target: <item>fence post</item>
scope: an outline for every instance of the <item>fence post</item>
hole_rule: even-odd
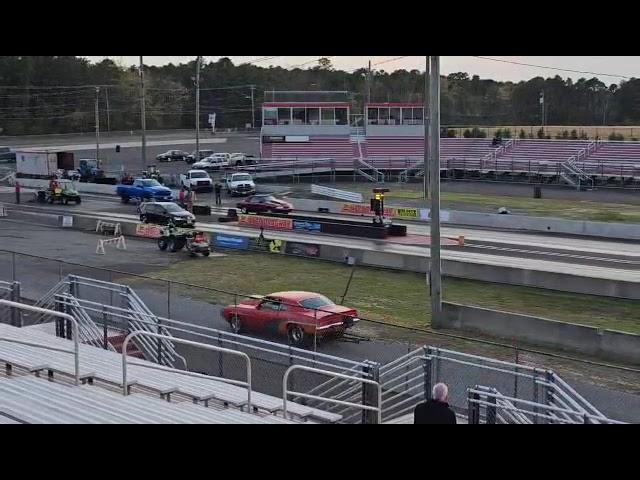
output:
[[[14,281],[12,285],[11,294],[11,300],[19,304],[21,299],[20,286],[20,282]],[[18,327],[22,327],[22,310],[14,308],[12,308],[12,320],[11,325]]]
[[[517,365],[519,364],[519,351],[516,345],[515,348],[515,365],[516,363],[515,371],[516,375],[514,377],[514,392],[513,396],[514,398],[518,398],[518,388],[519,370]]]
[[[537,380],[537,374],[535,371],[533,374],[533,402],[538,403],[539,401],[539,396]],[[539,423],[537,412],[538,414],[538,409],[535,405],[532,409],[534,413],[533,418],[533,423],[535,424]]]
[[[424,391],[424,397],[425,401],[431,400],[432,390],[432,359],[429,355],[429,347],[423,347],[424,351],[425,359],[423,365]]]
[[[468,419],[468,424],[480,424],[480,411],[479,413],[480,405],[477,403],[473,402],[473,400],[479,400],[479,394],[470,392],[468,392],[468,413],[467,411]]]
[[[12,252],[12,279],[15,283],[16,279],[16,256],[15,252]]]
[[[61,338],[65,338],[65,320],[57,316],[55,320],[56,328],[56,336]],[[57,311],[62,312],[65,310],[64,305],[60,301],[57,294],[54,297],[54,309]]]
[[[103,330],[103,345],[105,350],[108,349],[108,334],[107,319],[107,315],[106,308],[103,304],[102,310]]]
[[[376,406],[381,407],[378,404],[378,391],[376,387],[372,385],[363,383],[362,394],[362,405],[371,406]],[[363,377],[378,382],[380,381],[379,369],[380,365],[377,363],[369,361],[365,361],[363,368]],[[370,410],[362,410],[362,424],[378,424],[378,417],[377,412]]]
[[[76,282],[76,276],[69,276],[69,293],[72,297],[77,298],[78,294],[78,286]],[[66,334],[64,338],[71,339],[72,329],[70,320],[65,320],[66,325],[65,328],[65,332]],[[66,313],[71,314],[71,310],[70,306],[66,306]]]
[[[496,422],[496,403],[497,401],[495,397],[488,397],[487,399],[489,403],[493,404],[492,405],[487,407],[486,412],[486,424],[495,424]]]

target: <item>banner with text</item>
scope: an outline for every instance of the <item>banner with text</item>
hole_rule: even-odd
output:
[[[162,232],[163,228],[157,225],[141,224],[136,225],[136,236],[139,236],[147,238],[158,238],[162,236]]]
[[[293,230],[293,219],[270,217],[255,215],[242,214],[238,216],[238,224],[241,225],[274,230]]]

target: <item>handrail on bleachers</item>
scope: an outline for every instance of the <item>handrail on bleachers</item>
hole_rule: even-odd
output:
[[[65,313],[24,304],[7,300],[0,300],[0,306],[4,305],[10,307],[42,314],[46,314],[64,319],[70,321],[73,326],[74,358],[74,377],[75,385],[80,385],[79,346],[79,342],[78,338],[79,332],[79,328],[77,320],[72,316]],[[11,342],[13,339],[4,339],[2,340]]]
[[[297,397],[310,399],[319,400],[340,405],[358,408],[364,410],[368,410],[377,412],[377,423],[382,424],[382,391],[380,383],[369,379],[353,376],[343,374],[301,365],[291,365],[285,372],[283,378],[283,417],[287,419],[287,399],[289,395],[296,395]],[[290,373],[295,370],[301,370],[354,381],[375,386],[377,390],[377,406],[371,406],[329,398],[298,392],[288,390],[288,380]]]
[[[123,396],[129,395],[129,387],[127,383],[127,350],[128,344],[134,337],[143,335],[155,338],[159,338],[170,339],[175,342],[202,348],[232,355],[240,356],[246,360],[246,371],[247,381],[243,382],[219,377],[215,379],[231,384],[245,386],[247,389],[247,411],[251,414],[251,396],[252,390],[251,367],[251,362],[250,358],[246,353],[238,351],[189,340],[142,330],[136,330],[128,334],[123,343],[122,348],[122,356]],[[174,368],[165,367],[163,370],[173,371],[188,375],[205,377],[204,375],[187,372]],[[136,364],[137,366],[146,367],[146,365]]]

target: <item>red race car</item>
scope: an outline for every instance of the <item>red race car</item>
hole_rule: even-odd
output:
[[[340,337],[359,320],[357,310],[337,305],[324,296],[316,293],[298,291],[276,292],[265,297],[254,297],[238,304],[225,307],[222,314],[229,323],[234,333],[240,333],[244,331],[271,334],[286,335],[292,345],[301,346],[313,342],[314,334],[318,338]]]
[[[253,195],[238,203],[237,208],[243,213],[282,213],[286,214],[291,212],[293,209],[293,205],[285,201],[278,199],[271,195],[263,194],[261,195]]]

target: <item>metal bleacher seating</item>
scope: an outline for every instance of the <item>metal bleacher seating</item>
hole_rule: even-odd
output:
[[[75,374],[73,355],[64,350],[71,342],[50,335],[38,329],[19,328],[0,323],[0,362],[5,365],[7,377],[0,382],[0,419],[3,412],[27,422],[48,423],[47,419],[54,420],[59,412],[62,423],[91,421],[83,412],[82,402],[90,402],[92,411],[102,404],[114,406],[105,409],[104,416],[99,421],[109,422],[113,421],[153,423],[176,420],[171,416],[174,408],[182,409],[180,419],[209,423],[313,423],[317,422],[332,423],[341,420],[340,415],[290,402],[287,408],[290,420],[278,415],[282,409],[282,399],[254,391],[251,396],[252,412],[247,412],[247,389],[213,377],[193,376],[148,361],[130,358],[127,373],[127,381],[132,393],[126,396],[122,394],[122,354],[88,345],[80,344],[80,380],[94,385],[74,386],[60,385]],[[45,373],[49,382],[32,376],[13,378],[19,370],[38,375]],[[62,400],[60,404],[47,400],[55,395]],[[116,413],[122,411],[132,415],[120,418]],[[16,342],[28,342],[37,346]]]

